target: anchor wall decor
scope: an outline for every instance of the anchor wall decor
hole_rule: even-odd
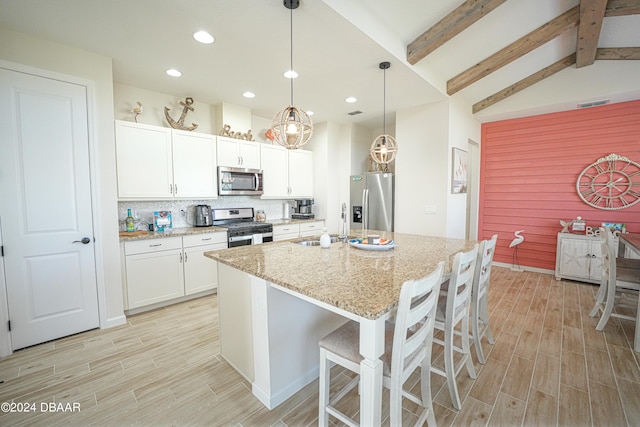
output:
[[[194,108],[190,105],[192,105],[194,101],[192,97],[187,97],[183,103],[181,100],[180,104],[183,106],[183,110],[178,120],[174,121],[169,114],[170,109],[165,106],[164,108],[165,116],[170,126],[175,129],[191,131],[195,130],[198,126],[198,124],[192,122],[192,126],[184,126],[184,122],[188,111],[194,111]]]

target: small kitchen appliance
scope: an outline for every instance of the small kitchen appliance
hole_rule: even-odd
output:
[[[194,209],[194,227],[205,227],[213,225],[212,218],[212,211],[210,205],[196,205]]]
[[[213,209],[212,213],[213,225],[227,228],[228,244],[229,248],[240,246],[256,244],[273,241],[273,228],[272,224],[264,222],[259,222],[254,219],[254,208],[233,208],[231,209]]]
[[[263,171],[256,169],[233,168],[218,166],[218,194],[222,196],[233,195],[247,195],[251,196],[263,194]]]
[[[312,219],[315,217],[312,211],[312,207],[314,203],[314,199],[299,199],[294,201],[294,212],[291,216],[292,219]]]

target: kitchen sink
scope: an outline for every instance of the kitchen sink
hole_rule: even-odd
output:
[[[317,238],[309,239],[302,239],[294,240],[293,243],[304,246],[320,246],[320,245],[319,235]],[[336,236],[331,236],[331,243],[336,243],[342,241]]]

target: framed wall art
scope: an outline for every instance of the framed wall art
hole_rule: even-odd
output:
[[[467,152],[458,148],[454,147],[452,153],[452,183],[451,192],[454,194],[458,194],[467,193]]]

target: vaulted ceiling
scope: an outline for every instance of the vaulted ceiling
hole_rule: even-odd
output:
[[[637,50],[640,45],[640,0],[476,0],[401,0],[302,0],[299,8],[290,13],[279,0],[107,0],[0,0],[0,23],[2,27],[112,58],[114,82],[184,98],[215,105],[224,102],[251,108],[255,115],[270,118],[290,101],[290,82],[281,75],[290,66],[290,17],[293,23],[293,60],[300,77],[294,80],[294,103],[315,112],[314,122],[357,123],[374,129],[382,126],[383,98],[383,75],[377,64],[389,60],[392,66],[386,73],[386,100],[387,124],[393,119],[393,111],[450,98],[472,111],[479,122],[576,108],[578,103],[609,99],[614,102],[640,98],[640,63]],[[206,46],[193,42],[192,33],[205,28],[217,38],[214,44]],[[178,79],[164,75],[166,68],[179,68],[184,74]],[[255,99],[245,99],[241,95],[246,89],[256,93]],[[1,39],[0,48],[10,49],[11,40]],[[350,95],[359,99],[354,105],[343,102]]]

